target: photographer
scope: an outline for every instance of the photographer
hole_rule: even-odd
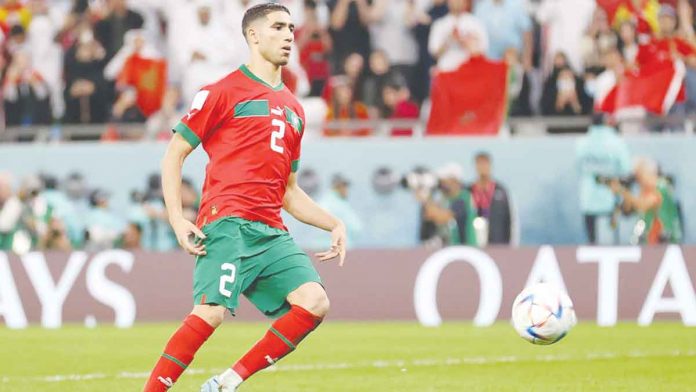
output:
[[[436,225],[445,245],[470,245],[475,246],[477,242],[473,222],[476,217],[476,211],[469,191],[462,183],[462,167],[455,163],[451,163],[437,170],[438,189],[443,197],[437,201],[437,195],[433,195],[430,188],[426,187],[412,188],[416,197],[422,204],[424,224],[430,223]]]
[[[630,172],[630,153],[627,145],[613,126],[605,125],[605,118],[599,113],[593,119],[593,125],[589,127],[587,134],[578,140],[576,148],[576,160],[579,173],[579,202],[584,222],[587,239],[590,244],[608,243],[607,233],[617,229],[617,214],[620,210],[619,201],[608,186],[612,179],[625,178]]]
[[[682,237],[679,213],[676,200],[673,194],[673,188],[666,178],[659,176],[657,164],[653,160],[642,158],[636,162],[634,173],[639,190],[637,195],[632,194],[629,189],[618,180],[612,180],[610,184],[612,191],[623,198],[622,208],[626,212],[636,212],[641,216],[634,231],[638,242],[644,244],[679,243]]]

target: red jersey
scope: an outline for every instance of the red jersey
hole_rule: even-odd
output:
[[[272,87],[253,74],[245,65],[217,82],[201,89],[195,97],[189,113],[174,127],[174,131],[181,134],[194,148],[201,143],[209,157],[199,213],[196,224],[200,227],[223,217],[232,216],[264,223],[272,227],[286,230],[280,215],[289,175],[297,170],[299,163],[301,141],[305,120],[303,109],[292,93],[282,84]]]

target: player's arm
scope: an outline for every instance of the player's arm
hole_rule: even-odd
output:
[[[191,240],[191,236],[194,235],[202,239],[206,237],[197,226],[184,218],[183,213],[181,195],[182,167],[185,159],[193,150],[191,144],[179,133],[175,133],[172,138],[168,146],[161,164],[162,176],[162,187],[163,195],[170,223],[175,233],[180,246],[189,253],[193,255],[206,255],[204,244],[195,245]]]
[[[346,253],[346,231],[344,223],[342,221],[325,210],[312,200],[298,185],[296,179],[296,173],[291,173],[288,182],[283,202],[283,207],[287,212],[300,221],[327,231],[331,232],[332,239],[331,248],[327,251],[316,254],[320,261],[327,261],[339,256],[339,266],[343,265]]]

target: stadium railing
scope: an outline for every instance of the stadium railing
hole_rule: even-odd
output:
[[[75,125],[68,124],[64,125],[53,125],[0,128],[0,142],[32,142],[75,141],[98,141],[108,131],[117,133],[119,140],[144,140],[145,124],[109,124]],[[582,132],[591,124],[591,116],[550,117],[535,116],[531,117],[517,117],[509,118],[501,129],[499,136],[539,136],[553,134],[562,134]],[[324,129],[358,130],[371,129],[374,136],[389,137],[391,129],[413,129],[413,138],[424,137],[427,123],[423,120],[335,120],[322,123],[308,124],[308,136],[321,137]],[[623,120],[620,127],[624,133],[639,133],[664,124],[678,124],[686,134],[693,134],[696,123],[696,114],[690,114],[687,118],[665,117],[652,117]]]

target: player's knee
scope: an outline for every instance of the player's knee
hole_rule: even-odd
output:
[[[322,291],[321,293],[317,293],[309,302],[309,309],[307,309],[309,312],[319,317],[324,318],[328,314],[330,307],[330,302],[326,293]]]
[[[222,306],[214,305],[196,305],[191,313],[199,317],[214,328],[218,327],[223,323],[225,310]]]

